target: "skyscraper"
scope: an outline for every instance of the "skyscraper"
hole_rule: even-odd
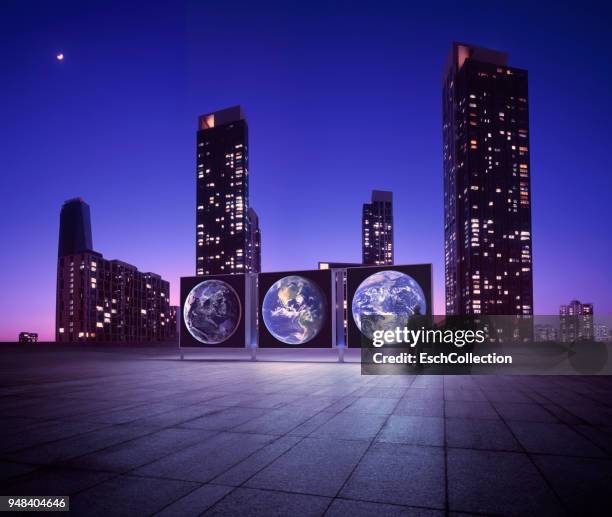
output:
[[[90,215],[90,206],[81,198],[73,198],[65,202],[61,208],[60,217],[60,227],[58,251],[58,255],[62,256],[85,251],[89,251],[93,249]]]
[[[92,241],[89,206],[81,199],[71,199],[63,205],[60,216],[57,282],[56,315],[56,341],[62,342],[85,341],[108,342],[150,342],[174,339],[176,335],[176,324],[171,322],[169,299],[169,283],[154,273],[142,273],[134,266],[118,260],[108,260],[92,249]]]
[[[533,313],[529,123],[527,71],[508,66],[506,53],[463,44],[454,43],[444,72],[443,93],[443,154],[446,314],[529,315]]]
[[[251,272],[261,272],[261,235],[259,225],[259,218],[256,212],[253,208],[249,208],[247,212],[249,235],[247,242],[247,246],[248,270]]]
[[[363,205],[362,219],[362,261],[364,265],[390,265],[394,263],[393,240],[393,215],[392,192],[373,190],[371,203],[367,203]]]
[[[560,337],[562,342],[570,342],[594,339],[594,313],[593,304],[589,303],[582,303],[577,300],[572,300],[569,304],[560,306]]]
[[[252,271],[255,260],[251,260],[249,249],[255,249],[255,244],[250,239],[259,235],[258,225],[255,232],[250,231],[249,216],[248,127],[240,106],[236,106],[200,116],[197,135],[196,226],[196,275],[243,273]]]

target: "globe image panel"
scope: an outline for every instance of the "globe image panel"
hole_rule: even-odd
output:
[[[410,317],[416,314],[427,314],[427,302],[421,286],[410,275],[392,270],[386,270],[372,274],[361,283],[355,292],[351,308],[354,321],[360,332],[370,339],[373,339],[373,333],[378,330],[383,331],[394,330],[398,327],[403,328],[408,326]]]
[[[218,344],[224,342],[232,336],[238,327],[241,316],[241,305],[238,295],[230,285],[220,280],[212,279],[203,281],[191,289],[185,301],[183,312],[184,322],[189,333],[198,341],[204,344]]]
[[[309,342],[318,335],[326,321],[327,301],[319,286],[313,281],[297,275],[290,275],[282,278],[274,283],[268,290],[263,300],[262,307],[262,314],[264,323],[269,332],[278,340],[288,345],[300,345]]]

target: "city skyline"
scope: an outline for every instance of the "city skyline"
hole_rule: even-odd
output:
[[[391,54],[390,61],[416,64],[407,71],[380,67],[372,54],[348,50],[337,34],[348,36],[353,46],[370,13],[361,7],[331,30],[323,23],[320,45],[328,45],[332,56],[347,52],[350,67],[363,60],[376,72],[362,87],[350,85],[332,70],[333,59],[310,63],[315,81],[327,78],[325,89],[310,81],[301,86],[301,66],[288,58],[298,48],[302,63],[312,57],[301,45],[305,30],[294,12],[273,12],[274,18],[290,20],[297,32],[289,41],[289,53],[267,54],[271,62],[266,66],[256,54],[269,43],[258,38],[244,61],[248,67],[264,66],[271,78],[259,76],[232,86],[233,72],[208,85],[196,68],[199,47],[212,41],[167,43],[167,38],[153,38],[150,48],[141,47],[125,30],[112,42],[99,33],[104,53],[94,50],[93,37],[76,29],[63,37],[47,28],[30,40],[7,27],[7,33],[28,59],[8,63],[10,80],[2,87],[10,103],[7,123],[2,129],[7,151],[5,162],[13,174],[3,180],[9,192],[8,210],[16,216],[2,224],[10,245],[2,258],[3,281],[9,293],[2,308],[2,339],[15,339],[19,330],[38,332],[41,340],[50,339],[53,330],[54,256],[57,245],[56,207],[70,196],[81,195],[95,205],[99,223],[94,225],[99,248],[168,277],[173,286],[172,303],[177,303],[178,277],[193,272],[193,116],[239,102],[246,107],[251,125],[254,176],[252,198],[261,218],[266,250],[263,256],[263,271],[311,268],[322,258],[359,261],[360,203],[373,187],[395,192],[396,263],[434,262],[435,312],[443,312],[444,299],[442,230],[439,83],[444,59],[453,38],[508,51],[516,64],[530,71],[532,142],[535,312],[556,314],[561,301],[576,298],[592,300],[602,314],[612,312],[606,285],[610,285],[610,240],[597,224],[585,229],[579,221],[604,219],[604,192],[609,191],[604,142],[607,103],[585,113],[585,99],[604,97],[605,73],[597,64],[607,49],[594,44],[603,35],[596,20],[588,19],[590,31],[572,50],[576,65],[593,68],[591,79],[571,77],[549,89],[550,81],[568,64],[558,45],[571,17],[557,13],[558,32],[541,45],[524,45],[505,30],[457,29],[442,25],[417,46],[420,52],[407,53],[424,35],[418,32],[397,41],[400,27],[392,21],[378,22],[375,33],[383,35],[374,48]],[[412,161],[399,167],[370,150],[385,145],[395,149],[402,141]],[[43,121],[47,131],[37,154],[24,152],[34,120]],[[233,56],[245,41],[241,37],[212,55],[212,69],[220,71],[225,56]],[[67,31],[66,11],[33,15],[32,25],[41,28],[42,17]],[[334,120],[355,116],[355,130],[347,124],[336,127],[329,114],[334,104]],[[166,32],[179,31],[179,15],[164,21]],[[538,11],[529,22],[533,37],[545,14]],[[409,16],[401,12],[398,19],[412,23],[426,16],[417,10]],[[117,220],[129,217],[124,236],[116,233]],[[144,84],[163,77],[167,78],[142,96]],[[585,149],[578,159],[557,149]],[[322,226],[333,204],[335,224]],[[56,46],[66,55],[62,63],[53,62]],[[567,209],[580,211],[581,219],[563,217]],[[155,32],[151,20],[138,37]],[[4,19],[21,19],[19,10]],[[45,80],[43,95],[35,83]],[[71,12],[71,23],[84,14]],[[580,185],[572,184],[579,169]],[[138,19],[128,8],[127,19]],[[379,100],[384,90],[389,100]],[[422,20],[431,28],[432,18]]]

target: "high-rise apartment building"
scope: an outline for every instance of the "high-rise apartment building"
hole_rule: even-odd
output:
[[[176,323],[172,323],[169,301],[169,283],[153,272],[141,273],[136,267],[118,260],[108,260],[92,249],[92,239],[89,206],[81,199],[76,198],[64,203],[60,216],[56,311],[56,342],[86,341],[107,342],[149,342],[171,340],[176,337]]]
[[[594,339],[594,313],[593,304],[589,303],[584,304],[577,300],[572,300],[569,304],[560,306],[560,335],[561,341],[566,343],[586,340],[590,341]]]
[[[196,275],[243,273],[254,271],[253,267],[257,256],[254,248],[260,249],[251,239],[260,238],[258,222],[256,231],[252,231],[249,219],[249,171],[248,148],[248,125],[239,105],[229,108],[200,116],[197,137],[196,222]]]
[[[528,78],[528,71],[508,66],[506,53],[458,43],[454,43],[444,72],[443,91],[443,155],[446,313],[450,315],[480,314],[503,315],[533,315],[532,260]]]
[[[605,324],[596,324],[594,327],[594,340],[598,342],[609,342],[611,337],[610,330],[609,326]]]
[[[362,217],[362,261],[364,265],[392,265],[394,261],[393,236],[393,211],[392,192],[374,190],[372,193],[371,203],[367,203],[363,205]]]

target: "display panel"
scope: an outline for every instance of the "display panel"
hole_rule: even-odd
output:
[[[333,346],[333,323],[335,319],[332,310],[333,305],[331,284],[332,280],[331,272],[322,270],[259,274],[258,279],[259,319],[259,347],[315,347],[320,348]]]
[[[377,266],[347,269],[348,346],[360,346],[371,341],[374,330],[393,330],[409,326],[415,317],[432,315],[432,269],[430,264],[419,265]]]
[[[248,278],[244,275],[216,275],[201,277],[187,277],[181,278],[181,306],[180,343],[181,347],[244,347],[246,342],[245,315],[248,309],[245,302],[245,283]]]

